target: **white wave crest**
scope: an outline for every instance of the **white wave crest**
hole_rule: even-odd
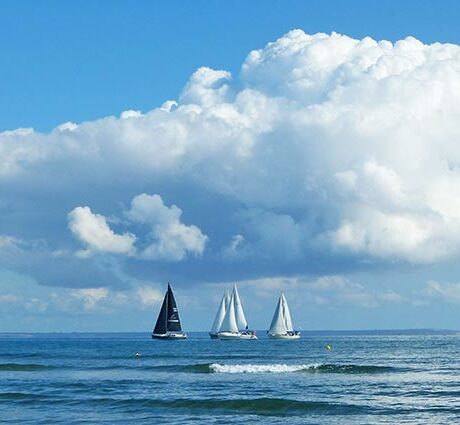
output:
[[[304,370],[314,370],[321,366],[321,364],[302,364],[298,365],[278,364],[242,364],[226,365],[214,363],[209,366],[209,367],[212,372],[217,373],[289,373],[296,372]]]

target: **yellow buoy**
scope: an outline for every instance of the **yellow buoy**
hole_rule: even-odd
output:
[[[326,350],[329,351],[331,350],[331,347],[328,343],[325,347]]]

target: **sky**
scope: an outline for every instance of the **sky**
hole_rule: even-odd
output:
[[[0,332],[111,331],[151,331],[168,281],[173,284],[185,330],[209,330],[223,292],[237,282],[251,328],[267,329],[280,292],[284,290],[292,311],[294,325],[303,329],[373,329],[438,328],[459,329],[460,279],[460,57],[459,8],[457,1],[406,1],[401,4],[391,1],[115,2],[3,1],[0,10]]]

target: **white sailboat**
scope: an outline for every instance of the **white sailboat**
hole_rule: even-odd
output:
[[[217,338],[225,340],[241,339],[248,340],[253,340],[257,339],[254,331],[248,330],[248,326],[236,285],[235,285],[223,318],[220,328],[217,333]]]
[[[281,293],[273,318],[268,333],[268,337],[276,339],[287,339],[291,340],[300,338],[300,332],[293,330],[292,320],[287,301],[283,293]]]
[[[239,330],[247,330],[248,328],[248,323],[244,313],[242,305],[236,285],[234,285],[233,292],[233,297],[234,303],[235,313],[237,324]]]
[[[211,339],[217,339],[217,335],[220,329],[230,302],[230,297],[229,292],[225,291],[221,301],[217,312],[210,332],[209,333]]]

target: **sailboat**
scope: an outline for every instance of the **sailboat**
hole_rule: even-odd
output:
[[[283,293],[281,293],[273,318],[268,333],[269,338],[282,339],[287,339],[291,340],[300,338],[300,331],[294,331],[293,328],[292,321],[287,301]]]
[[[221,301],[217,312],[210,332],[209,333],[211,339],[218,339],[217,335],[221,327],[222,323],[230,302],[230,297],[229,292],[225,291]]]
[[[168,288],[165,295],[157,321],[152,334],[152,339],[185,339],[187,338],[186,334],[182,331],[177,305],[170,285],[168,282]]]
[[[241,339],[248,340],[253,340],[257,339],[254,331],[248,330],[248,325],[242,306],[238,291],[236,285],[234,287],[219,329],[217,333],[217,338],[225,340]]]

